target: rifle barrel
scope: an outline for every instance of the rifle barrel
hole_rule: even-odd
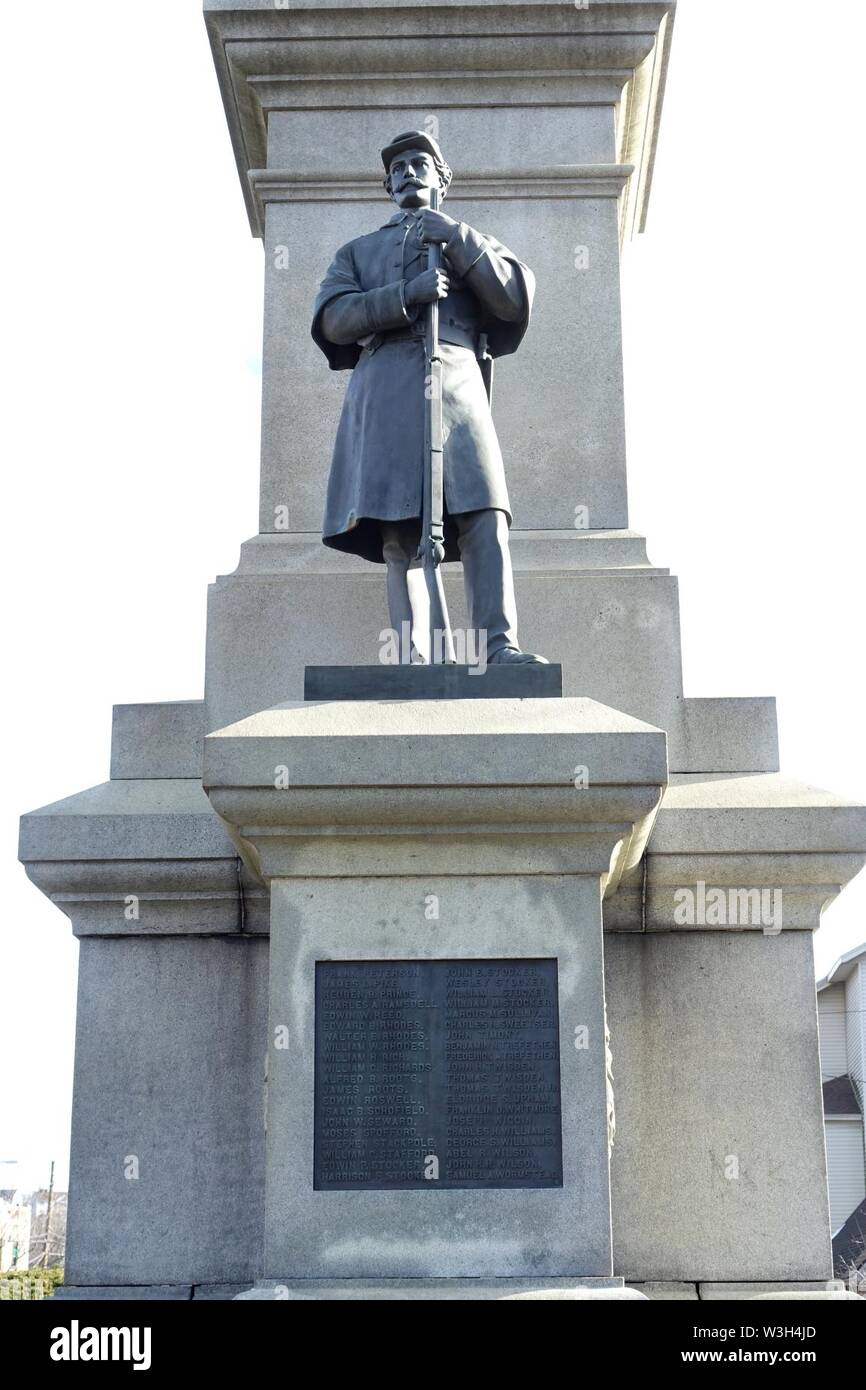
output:
[[[443,466],[442,368],[439,346],[439,301],[433,300],[428,307],[425,338],[427,379],[425,383],[425,461],[423,497],[421,555],[429,601],[429,660],[433,664],[437,647],[436,634],[441,634],[443,661],[452,664],[456,660],[452,633],[440,568],[441,561],[444,557],[444,489]],[[429,243],[427,262],[428,270],[439,270],[442,265],[442,249],[440,243]],[[438,212],[439,194],[434,188],[431,194],[431,209]]]

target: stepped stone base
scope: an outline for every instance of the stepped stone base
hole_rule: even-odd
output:
[[[620,1279],[470,1280],[418,1280],[260,1281],[253,1288],[240,1283],[127,1285],[113,1286],[60,1286],[53,1296],[60,1301],[409,1301],[542,1300],[603,1301],[857,1301],[856,1293],[825,1283],[726,1283],[655,1281],[625,1285]]]
[[[503,1300],[645,1301],[645,1295],[626,1287],[621,1279],[549,1279],[539,1280],[493,1279],[413,1279],[359,1280],[259,1281],[254,1288],[237,1295],[237,1300],[262,1301],[378,1301],[382,1300],[399,1301],[429,1300],[434,1301]]]

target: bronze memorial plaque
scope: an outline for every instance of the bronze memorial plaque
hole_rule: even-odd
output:
[[[319,1190],[445,1188],[541,1188],[562,1186],[562,1166],[557,965],[554,959],[320,962],[316,963],[314,1187]]]

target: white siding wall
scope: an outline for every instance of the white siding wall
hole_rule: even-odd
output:
[[[818,994],[819,1030],[822,1080],[828,1080],[848,1073],[845,984],[830,985]]]
[[[864,963],[860,961],[850,975],[846,985],[846,1024],[848,1069],[862,1106],[864,1097],[864,1017],[863,1008],[866,1001],[866,990],[864,986]]]
[[[827,1150],[831,1221],[831,1229],[834,1235],[866,1196],[866,1163],[864,1159],[864,1141],[862,1120],[839,1120],[827,1119],[825,1123]]]

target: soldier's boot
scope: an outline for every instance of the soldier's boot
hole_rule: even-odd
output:
[[[486,643],[486,664],[548,664],[545,657],[521,651],[517,638],[517,614],[508,537],[508,522],[504,512],[493,508],[455,515],[454,520],[458,529],[458,546],[463,566],[470,625],[474,631],[476,644]]]

